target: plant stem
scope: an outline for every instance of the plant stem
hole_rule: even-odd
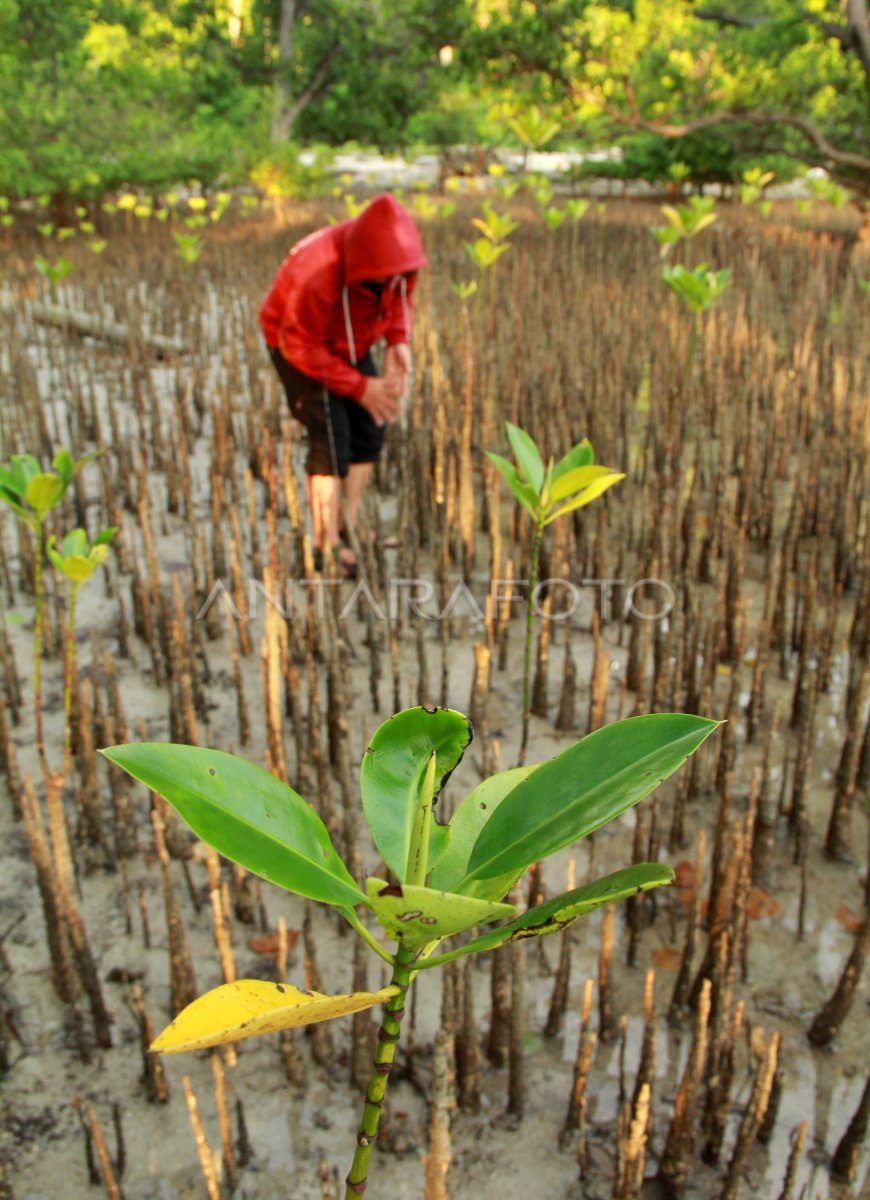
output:
[[[37,521],[34,526],[36,542],[34,573],[34,594],[35,612],[33,678],[36,746],[43,774],[47,777],[49,770],[45,752],[41,687],[41,666],[43,585],[42,566],[43,543],[41,522]]]
[[[697,314],[693,312],[691,329],[686,354],[680,370],[678,386],[678,395],[682,401],[684,390],[690,381],[693,363],[695,355],[699,331],[699,319]]]
[[[352,1200],[363,1195],[367,1185],[368,1166],[376,1136],[389,1076],[400,1034],[406,993],[411,981],[411,967],[415,952],[399,945],[395,957],[395,964],[390,982],[401,990],[387,1002],[382,1023],[377,1034],[377,1046],[357,1137],[357,1145],[352,1164],[346,1180],[345,1200]]]
[[[530,678],[531,656],[534,610],[534,597],[538,579],[538,566],[540,547],[543,535],[543,525],[537,525],[535,532],[531,550],[529,593],[527,606],[523,677],[523,696],[522,739],[516,766],[524,766],[526,757],[530,712]]]
[[[378,955],[391,966],[395,965],[396,960],[376,939],[353,909],[343,909],[342,914],[352,927],[374,951]]]
[[[71,756],[71,720],[72,696],[75,668],[75,630],[76,602],[79,584],[72,584],[69,605],[65,662],[64,693],[64,730],[62,775],[64,779],[68,778]]]

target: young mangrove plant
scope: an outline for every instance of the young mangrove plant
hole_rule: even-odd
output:
[[[509,770],[484,780],[464,798],[446,825],[436,820],[436,801],[473,737],[469,720],[456,710],[414,708],[397,713],[377,730],[363,756],[360,775],[361,805],[374,842],[392,878],[370,877],[362,888],[339,856],[320,817],[300,795],[268,771],[221,751],[175,744],[125,744],[102,750],[103,755],[167,800],[206,843],[247,870],[294,893],[334,907],[393,970],[389,985],[377,991],[327,995],[267,981],[241,980],[215,988],[186,1007],[152,1044],[154,1052],[172,1053],[203,1048],[352,1013],[386,1003],[345,1194],[346,1200],[362,1196],[409,988],[420,971],[525,938],[557,932],[601,905],[672,882],[673,871],[661,863],[640,863],[583,885],[520,914],[503,899],[531,864],[567,847],[628,810],[671,774],[700,746],[718,723],[694,715],[658,714],[631,718],[597,730],[542,764]],[[500,920],[504,923],[436,954],[444,940]],[[383,947],[364,922],[367,915],[377,921],[396,949]]]
[[[532,518],[534,529],[530,558],[524,651],[522,732],[518,766],[524,765],[527,750],[530,712],[530,681],[532,637],[541,544],[546,527],[558,518],[590,503],[623,478],[624,474],[594,463],[594,451],[587,438],[570,449],[557,463],[551,458],[545,469],[541,453],[529,433],[506,421],[507,435],[516,460],[516,466],[495,452],[486,452],[517,500]]]
[[[43,604],[43,581],[42,568],[44,548],[43,528],[48,515],[62,499],[76,474],[97,455],[93,452],[75,462],[66,449],[60,449],[52,461],[52,471],[43,471],[37,459],[31,454],[13,455],[8,467],[0,467],[0,498],[30,529],[36,542],[34,562],[34,606],[35,612],[33,678],[37,749],[41,766],[47,775],[43,730],[40,667],[41,663]]]

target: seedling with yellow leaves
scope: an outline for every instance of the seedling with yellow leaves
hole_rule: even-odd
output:
[[[552,457],[546,467],[537,446],[528,433],[507,421],[506,431],[517,465],[488,450],[487,455],[522,506],[534,521],[534,532],[531,550],[524,653],[522,734],[518,765],[524,764],[527,750],[530,712],[530,674],[532,635],[541,544],[546,527],[558,518],[587,505],[624,478],[624,474],[594,463],[594,451],[588,439],[583,439],[556,463]]]
[[[215,988],[186,1007],[151,1045],[155,1052],[179,1053],[357,1012],[383,1003],[385,1008],[344,1200],[362,1196],[408,992],[418,974],[454,959],[559,930],[602,905],[672,882],[673,871],[661,863],[637,864],[584,885],[521,913],[505,899],[530,864],[565,848],[628,810],[672,774],[715,728],[716,722],[692,715],[656,714],[631,718],[594,732],[542,764],[514,768],[485,779],[468,793],[447,823],[439,821],[439,801],[474,735],[467,717],[453,709],[416,707],[396,714],[377,730],[363,755],[360,773],[361,804],[374,843],[390,874],[356,881],[337,852],[319,815],[296,791],[264,769],[218,750],[171,744],[126,744],[102,750],[103,755],[167,800],[199,836],[227,858],[280,887],[334,908],[393,970],[388,986],[377,991],[327,996],[280,983],[244,979]],[[373,920],[392,949],[372,932]]]

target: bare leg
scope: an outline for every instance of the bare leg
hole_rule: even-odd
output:
[[[344,482],[344,489],[347,502],[349,519],[352,526],[356,526],[363,493],[372,476],[374,463],[352,463]]]
[[[339,476],[325,475],[310,475],[305,478],[309,505],[312,515],[314,534],[314,544],[319,549],[325,549],[327,545],[335,547],[339,542],[339,505],[341,482]]]

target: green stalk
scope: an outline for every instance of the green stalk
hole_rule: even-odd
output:
[[[367,1184],[368,1165],[376,1138],[381,1112],[404,1014],[405,995],[411,982],[411,967],[415,952],[399,945],[395,958],[395,964],[390,983],[401,990],[387,1002],[382,1023],[379,1029],[377,1045],[357,1138],[357,1145],[351,1167],[346,1180],[345,1200],[354,1200],[364,1194]]]
[[[77,593],[81,584],[73,583],[71,588],[68,617],[65,662],[64,689],[64,727],[63,750],[63,779],[68,778],[71,756],[71,718],[72,696],[75,667],[75,626]]]
[[[378,1031],[377,1046],[357,1138],[357,1145],[352,1164],[346,1180],[345,1200],[362,1196],[366,1190],[368,1166],[375,1140],[396,1046],[400,1037],[406,992],[410,986],[415,952],[401,945],[397,948],[390,984],[399,988],[398,993],[387,1002],[382,1023]],[[420,792],[408,851],[406,881],[409,885],[420,886],[424,884],[428,866],[428,851],[435,781],[436,755],[433,749],[429,759]]]
[[[380,957],[391,966],[395,966],[396,958],[381,945],[353,909],[341,909],[342,914],[352,927],[374,951]]]
[[[524,652],[522,738],[517,762],[517,766],[524,766],[526,757],[530,717],[531,655],[534,613],[534,595],[538,580],[538,568],[540,547],[543,535],[543,525],[537,524],[531,550],[529,593],[527,608]]]
[[[680,370],[678,386],[678,394],[682,400],[685,388],[690,381],[692,368],[698,339],[698,327],[699,321],[697,313],[692,313],[692,324],[686,354]]]
[[[36,547],[34,573],[34,592],[35,614],[33,676],[36,746],[40,762],[44,775],[48,776],[49,770],[45,752],[41,687],[41,668],[43,584],[42,565],[43,546],[42,541],[42,523],[37,520],[33,526],[36,539]]]

